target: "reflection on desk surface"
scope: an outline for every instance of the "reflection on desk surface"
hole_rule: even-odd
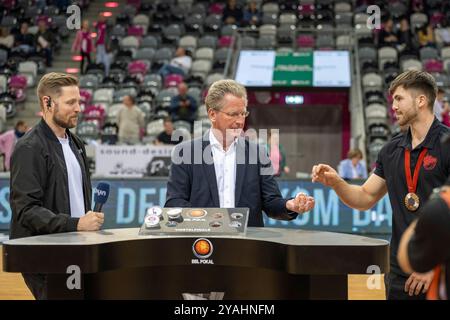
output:
[[[288,245],[307,246],[388,246],[388,241],[355,235],[318,231],[295,229],[273,228],[257,228],[249,227],[245,237],[239,236],[208,236],[208,238],[217,238],[240,239],[274,242]],[[197,235],[187,236],[138,236],[139,228],[124,228],[122,229],[109,229],[96,232],[83,232],[61,233],[30,237],[6,241],[4,245],[89,245],[123,241],[147,239],[182,238],[197,238]]]

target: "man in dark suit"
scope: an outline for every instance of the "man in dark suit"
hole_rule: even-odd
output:
[[[225,208],[244,207],[250,208],[248,226],[263,227],[262,211],[272,218],[284,220],[291,220],[296,218],[298,213],[303,213],[310,210],[314,207],[314,199],[300,192],[294,199],[283,199],[273,175],[273,170],[265,148],[250,142],[242,136],[245,120],[248,115],[247,106],[247,97],[245,88],[233,80],[221,80],[214,83],[210,88],[205,101],[212,128],[201,138],[181,143],[175,147],[172,156],[172,162],[167,189],[167,194],[165,207],[220,207]]]

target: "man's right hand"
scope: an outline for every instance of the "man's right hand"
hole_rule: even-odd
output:
[[[434,276],[434,271],[432,270],[426,273],[421,273],[413,272],[410,276],[405,283],[404,291],[408,293],[410,295],[408,296],[418,295],[421,293],[426,293],[428,290],[430,286]]]
[[[321,183],[326,186],[333,188],[336,184],[343,180],[342,179],[337,172],[333,168],[328,165],[324,164],[321,164],[313,166],[312,173],[312,182],[317,182]]]
[[[77,227],[78,232],[79,231],[97,231],[100,229],[104,222],[104,214],[100,212],[98,212],[88,211],[84,216],[80,217]]]

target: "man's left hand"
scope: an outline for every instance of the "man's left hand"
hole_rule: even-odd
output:
[[[434,272],[432,269],[431,271],[430,271],[426,273],[419,273],[413,272],[405,283],[405,289],[404,287],[405,292],[408,292],[409,296],[418,295],[422,292],[422,293],[426,293],[427,292],[432,281],[433,280]]]
[[[304,213],[311,210],[313,207],[314,209],[315,202],[314,198],[303,193],[298,193],[296,197],[293,199],[288,200],[286,203],[286,208],[291,211],[293,211],[299,213]]]

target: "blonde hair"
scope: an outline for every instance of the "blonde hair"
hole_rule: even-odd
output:
[[[222,102],[225,95],[230,94],[236,97],[245,99],[247,103],[247,95],[245,87],[233,80],[229,79],[220,80],[213,83],[209,89],[206,97],[205,102],[208,111],[210,109],[219,110],[223,108]]]
[[[61,94],[61,88],[68,86],[78,86],[79,83],[77,77],[70,74],[52,72],[44,75],[40,80],[37,87],[37,95],[39,99],[39,103],[42,111],[43,107],[44,108],[42,98],[45,96],[49,96],[53,95],[58,96]]]

